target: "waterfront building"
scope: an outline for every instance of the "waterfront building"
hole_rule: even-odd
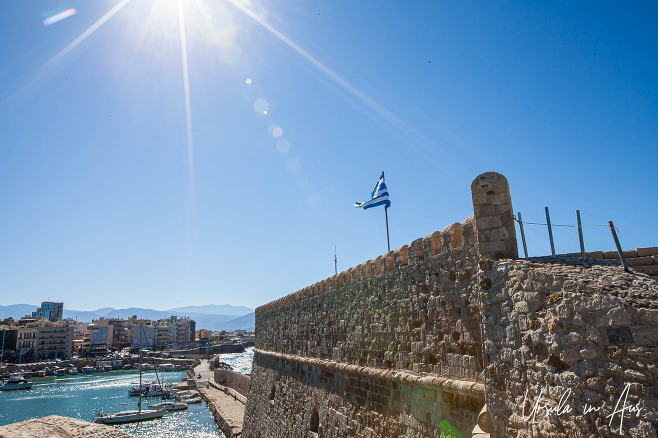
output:
[[[111,347],[119,350],[128,347],[132,345],[133,336],[132,335],[133,333],[131,328],[126,320],[117,318],[110,318],[107,323],[113,327],[113,336],[112,340]]]
[[[147,321],[144,323],[137,324],[136,321],[132,321],[136,323],[132,325],[131,334],[132,332],[132,347],[134,348],[141,349],[152,348],[154,344],[154,340],[156,336],[156,329],[153,325],[151,321]]]
[[[22,326],[17,326],[17,331],[16,352],[20,362],[26,362],[33,361],[36,356],[36,347],[38,332],[38,324],[33,323]]]
[[[45,320],[41,320],[37,328],[37,335],[35,345],[35,358],[39,360],[42,359],[52,359],[59,358],[66,359],[71,357],[73,353],[73,327],[64,321],[58,321],[54,322]]]
[[[195,339],[202,342],[206,342],[209,341],[210,337],[210,331],[205,329],[198,329],[200,330],[196,330],[196,332]]]
[[[63,302],[51,302],[47,301],[41,303],[41,307],[32,313],[32,316],[35,317],[45,318],[51,321],[60,321],[63,316]]]
[[[0,326],[0,354],[5,355],[13,355],[16,349],[17,339],[17,330],[7,325],[2,325],[4,326]]]
[[[97,356],[106,354],[112,346],[114,326],[105,318],[98,319],[87,325],[87,330],[83,337],[82,346],[80,352],[81,355],[90,356]]]
[[[158,320],[156,325],[155,348],[159,350],[170,349],[185,349],[194,347],[196,322],[187,317],[181,317],[171,316],[170,318]]]

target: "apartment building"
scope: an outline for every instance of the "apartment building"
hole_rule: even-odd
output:
[[[85,332],[80,350],[80,354],[86,356],[98,356],[106,354],[113,346],[114,325],[109,323],[108,319],[102,318],[89,323]]]
[[[73,327],[64,321],[58,321],[54,322],[45,320],[41,320],[37,327],[37,332],[35,346],[35,359],[39,360],[44,359],[54,359],[59,358],[66,359],[71,357],[73,353]]]
[[[52,302],[48,301],[41,303],[41,307],[36,309],[32,314],[33,317],[44,318],[50,321],[60,321],[63,317],[63,302]]]

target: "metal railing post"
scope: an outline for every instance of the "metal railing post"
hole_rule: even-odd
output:
[[[577,221],[579,237],[581,256],[582,259],[585,259],[585,252],[583,235],[582,228],[581,219],[579,210],[576,210]]]
[[[526,260],[528,258],[528,254],[525,237],[523,224],[522,219],[521,212],[518,212],[518,221],[520,229],[523,246],[525,256]]]
[[[551,248],[552,256],[554,257],[556,256],[553,237],[550,219],[549,211],[548,207],[545,207],[545,211],[547,223],[549,237]]]
[[[620,259],[622,265],[624,269],[624,271],[628,271],[629,270],[624,256],[621,247],[616,233],[615,228],[612,221],[609,221],[608,224],[612,234]]]

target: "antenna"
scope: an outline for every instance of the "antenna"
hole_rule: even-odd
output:
[[[335,247],[334,261],[335,265],[335,273],[337,276],[337,260],[336,249],[336,245]]]

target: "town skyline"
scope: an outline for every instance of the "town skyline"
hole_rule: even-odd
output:
[[[179,2],[94,1],[7,3],[2,17],[0,59],[0,133],[4,158],[0,164],[0,303],[40,301],[49,297],[86,309],[113,307],[169,308],[206,303],[229,303],[253,308],[333,276],[336,247],[339,273],[387,252],[384,209],[355,210],[354,201],[366,201],[383,169],[392,204],[388,212],[392,250],[474,214],[469,190],[474,177],[486,171],[500,172],[509,182],[513,206],[528,222],[545,223],[544,207],[549,206],[557,253],[579,252],[579,241],[575,226],[577,208],[585,225],[605,225],[584,229],[586,251],[613,251],[614,245],[607,223],[614,220],[623,250],[657,245],[655,167],[658,157],[658,71],[655,3],[545,4],[528,5],[350,2],[343,0],[322,4],[276,1]],[[531,257],[551,254],[545,226],[528,224],[525,233]]]

